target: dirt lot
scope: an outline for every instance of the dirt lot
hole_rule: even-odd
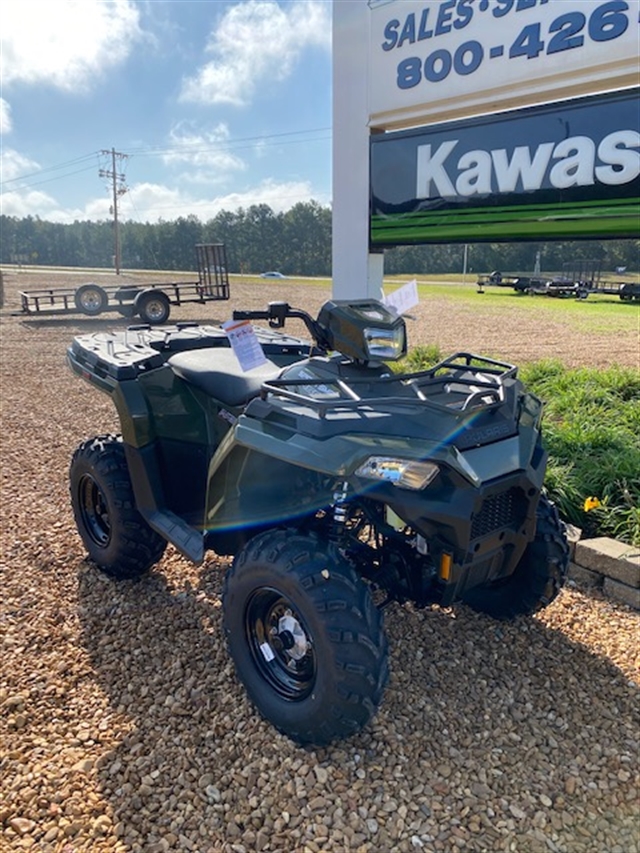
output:
[[[236,681],[223,643],[219,595],[226,562],[210,554],[202,567],[193,567],[170,549],[155,570],[141,582],[114,584],[87,563],[69,511],[67,473],[71,453],[80,440],[118,428],[110,401],[73,376],[65,365],[65,349],[75,334],[126,323],[115,315],[24,320],[12,316],[17,290],[43,286],[42,277],[12,273],[5,276],[5,307],[0,314],[2,431],[1,569],[3,589],[0,622],[4,656],[0,684],[0,851],[159,853],[339,852],[441,851],[445,853],[640,853],[638,781],[638,615],[570,585],[540,617],[503,625],[463,608],[417,610],[392,606],[385,615],[391,650],[391,679],[382,708],[371,726],[353,739],[324,750],[300,750],[259,718]],[[622,331],[604,317],[589,328],[566,313],[518,308],[518,300],[462,302],[442,296],[426,296],[410,329],[413,344],[438,342],[444,352],[463,348],[519,361],[550,354],[571,363],[638,365],[638,330],[629,322]],[[171,319],[225,320],[233,307],[261,307],[271,298],[284,298],[311,311],[329,295],[325,287],[232,283],[232,302],[177,309]],[[55,276],[55,284],[80,283],[77,277]]]

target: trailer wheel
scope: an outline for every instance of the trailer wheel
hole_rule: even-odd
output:
[[[95,284],[90,283],[81,286],[76,291],[74,297],[76,308],[83,313],[90,316],[96,316],[106,309],[108,302],[108,297],[104,289]]]
[[[135,300],[135,311],[143,321],[152,325],[160,325],[166,322],[170,315],[170,303],[169,299],[163,291],[148,290],[140,293]]]
[[[368,587],[334,545],[291,530],[274,530],[257,535],[240,551],[225,579],[223,594],[224,629],[236,672],[260,713],[278,729],[299,744],[325,745],[336,739],[347,737],[361,730],[376,712],[388,677],[388,649],[380,611],[374,606]]]

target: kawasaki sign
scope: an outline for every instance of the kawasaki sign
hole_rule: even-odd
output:
[[[413,130],[371,136],[371,243],[372,247],[435,242],[462,242],[622,237],[637,237],[640,232],[640,135],[639,89],[632,90]]]

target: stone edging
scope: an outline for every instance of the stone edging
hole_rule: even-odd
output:
[[[601,589],[608,598],[640,611],[640,549],[614,539],[602,537],[577,542],[570,532],[571,548],[571,560],[567,577],[580,586],[592,589]]]

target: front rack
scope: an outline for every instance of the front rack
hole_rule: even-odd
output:
[[[370,412],[393,413],[407,407],[413,408],[416,404],[430,406],[440,411],[463,414],[478,408],[488,409],[504,403],[504,385],[506,380],[517,378],[517,367],[507,363],[470,353],[458,352],[426,370],[417,372],[370,377],[351,377],[348,381],[341,377],[318,377],[270,380],[262,385],[261,396],[264,401],[271,395],[314,410],[324,419],[329,412]],[[400,388],[405,394],[379,394],[382,389]],[[319,389],[319,394],[297,392],[294,388]],[[361,391],[375,387],[375,395],[365,396]]]

